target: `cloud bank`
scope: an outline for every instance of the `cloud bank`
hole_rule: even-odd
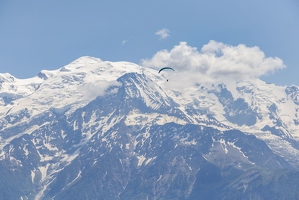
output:
[[[108,91],[106,90],[110,87],[115,86],[121,86],[121,83],[116,81],[117,80],[113,81],[97,80],[99,81],[96,81],[84,84],[78,87],[78,90],[84,91],[85,96],[86,100],[88,100],[96,98],[96,97],[105,95]],[[112,90],[108,92],[110,93],[109,94],[116,92],[116,90]]]
[[[170,36],[169,31],[170,30],[163,28],[165,29],[158,30],[155,34],[161,37],[159,38],[161,39],[165,39],[169,37]]]
[[[166,50],[159,51],[150,59],[145,59],[141,61],[143,66],[158,69],[167,66],[172,67],[181,74],[188,75],[188,79],[192,79],[193,83],[214,82],[224,82],[227,80],[240,80],[257,78],[264,75],[274,72],[285,67],[282,60],[276,57],[265,57],[265,54],[257,47],[248,47],[242,44],[235,46],[228,45],[211,40],[208,44],[204,45],[199,52],[197,48],[189,46],[186,42],[180,42],[179,45],[173,47],[170,51]]]

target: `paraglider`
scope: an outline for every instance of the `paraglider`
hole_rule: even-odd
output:
[[[167,69],[175,71],[174,70],[174,69],[170,67],[164,67],[160,69],[158,73],[160,73],[162,71]]]
[[[174,71],[174,69],[170,67],[164,67],[160,69],[158,73],[159,73],[164,70],[170,70]],[[167,81],[168,83],[168,78]]]

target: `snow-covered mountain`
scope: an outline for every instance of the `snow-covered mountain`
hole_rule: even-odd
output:
[[[0,74],[0,169],[2,176],[0,183],[0,196],[4,199],[200,199],[251,199],[278,199],[298,197],[299,156],[299,90],[297,86],[285,87],[268,84],[258,79],[234,82],[225,80],[221,83],[196,84],[187,88],[178,87],[180,81],[180,73],[176,73],[169,82],[155,70],[127,62],[109,62],[90,57],[82,57],[57,70],[49,71],[43,70],[35,77],[28,79],[18,79],[8,74]]]

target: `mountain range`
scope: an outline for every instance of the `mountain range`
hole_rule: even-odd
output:
[[[295,86],[279,86],[265,82],[257,78],[241,81],[225,80],[219,83],[199,83],[185,88],[179,71],[160,73],[156,69],[146,68],[130,62],[111,62],[86,56],[56,70],[42,70],[36,77],[25,79],[18,79],[7,73],[0,75],[0,199],[155,199],[299,199],[299,189],[299,88]]]

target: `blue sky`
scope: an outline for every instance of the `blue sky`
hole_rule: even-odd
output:
[[[170,1],[162,0],[152,0],[148,1],[132,0],[123,1],[119,0],[106,0],[102,1],[92,0],[81,1],[77,0],[57,0],[45,1],[35,0],[17,1],[13,0],[9,1],[0,0],[0,73],[7,72],[18,78],[24,78],[33,77],[43,69],[51,70],[59,68],[82,56],[93,56],[106,61],[127,61],[141,64],[143,59],[151,59],[156,53],[165,49],[169,51],[183,42],[199,51],[212,40],[228,46],[233,47],[243,44],[249,48],[258,47],[264,53],[266,58],[280,58],[286,67],[282,68],[277,67],[259,75],[260,79],[280,85],[299,85],[299,2],[295,0],[253,0],[249,1],[237,0],[174,0]]]

